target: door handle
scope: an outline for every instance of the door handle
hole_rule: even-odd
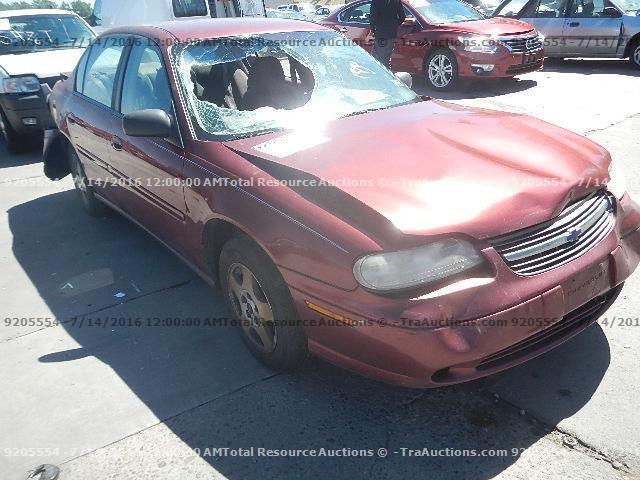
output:
[[[122,141],[119,137],[115,136],[114,135],[111,139],[111,145],[114,150],[118,151],[122,151],[123,149],[123,145]]]
[[[577,27],[581,24],[578,22],[570,22],[569,25],[569,27]]]
[[[345,27],[342,27],[337,30],[341,33],[345,33],[349,30]]]

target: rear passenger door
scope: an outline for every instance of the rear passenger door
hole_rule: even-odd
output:
[[[107,37],[97,41],[84,56],[77,71],[75,90],[68,108],[69,113],[66,119],[71,139],[88,179],[92,184],[96,193],[112,201],[115,201],[115,188],[111,179],[110,165],[111,139],[117,128],[119,117],[113,107],[115,88],[121,69],[121,63],[125,49],[123,38],[117,37]]]
[[[168,76],[160,50],[147,39],[134,39],[126,66],[123,70],[121,92],[118,100],[119,114],[118,126],[111,140],[111,156],[114,172],[122,179],[120,191],[121,201],[138,221],[162,239],[172,239],[182,229],[185,219],[185,207],[183,185],[183,167],[184,161],[182,144],[173,104],[173,98]],[[128,137],[122,127],[122,118],[127,114],[148,109],[161,109],[174,119],[174,135],[170,138]]]
[[[371,2],[365,2],[356,4],[342,12],[338,17],[337,24],[332,27],[371,53],[373,45],[373,37],[371,34],[369,19],[370,18]]]
[[[622,31],[622,15],[608,0],[573,0],[565,25],[564,34],[566,38],[568,53],[573,56],[600,57],[611,57],[616,55],[619,41]],[[605,13],[605,7],[611,8]],[[609,15],[616,12],[617,16]]]

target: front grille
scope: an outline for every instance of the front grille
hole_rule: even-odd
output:
[[[502,44],[504,44],[511,53],[524,53],[537,51],[543,48],[543,43],[538,35],[527,35],[529,36],[507,37],[502,37],[499,39]]]
[[[622,288],[621,284],[600,297],[595,298],[581,307],[569,313],[553,325],[517,343],[486,357],[476,366],[476,370],[480,371],[492,369],[516,361],[522,357],[537,351],[552,343],[576,333],[598,319],[617,297]]]
[[[520,275],[529,276],[545,272],[566,264],[587,252],[603,239],[611,230],[615,222],[612,203],[606,191],[601,190],[571,204],[557,217],[547,222],[516,232],[492,239],[490,243],[503,258],[512,271]]]

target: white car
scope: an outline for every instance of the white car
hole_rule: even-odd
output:
[[[305,21],[308,19],[303,14],[297,11],[293,10],[271,9],[267,8],[266,11],[266,16],[269,18],[279,18],[297,20]]]
[[[315,12],[315,8],[309,3],[295,3],[291,4],[281,5],[277,7],[277,10],[286,12],[291,11],[299,13],[304,16],[306,20],[311,20]]]
[[[151,25],[163,22],[210,18],[237,17],[266,17],[263,0],[231,0],[219,1],[195,0],[136,0],[133,9],[131,0],[95,0],[92,18],[92,24],[99,33],[111,28],[127,25]]]
[[[342,4],[338,5],[317,5],[311,19],[313,22],[317,22],[331,15],[334,11],[343,6]]]
[[[41,10],[25,10],[0,11],[0,136],[11,152],[19,152],[34,144],[32,138],[40,134],[43,130],[54,126],[47,103],[47,99],[55,83],[74,70],[79,59],[87,47],[95,37],[95,33],[85,21],[74,13],[64,10],[47,9]]]

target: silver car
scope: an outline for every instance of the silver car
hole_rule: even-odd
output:
[[[640,68],[640,0],[594,0],[505,0],[493,11],[493,16],[516,18],[534,25],[545,37],[545,52],[548,57],[567,57],[628,58],[636,68]]]

